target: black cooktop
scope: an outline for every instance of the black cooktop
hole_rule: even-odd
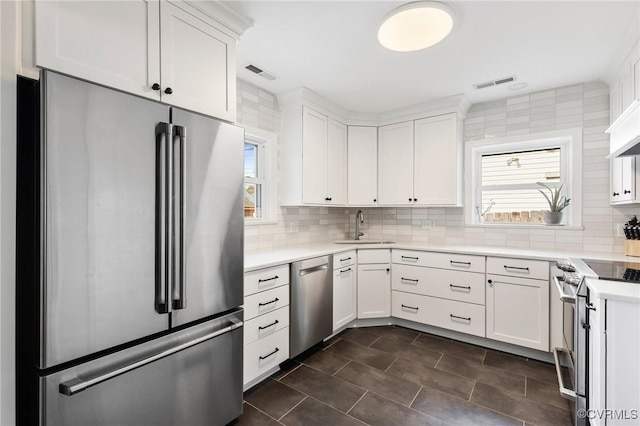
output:
[[[637,283],[640,284],[640,263],[635,263],[612,261],[606,261],[584,260],[585,263],[595,272],[599,279]]]

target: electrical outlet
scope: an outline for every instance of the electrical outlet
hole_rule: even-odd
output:
[[[298,223],[296,222],[290,222],[288,226],[288,231],[291,232],[298,232],[299,230]]]
[[[616,237],[625,237],[623,229],[624,225],[624,223],[617,223],[613,226],[615,226],[616,233]]]
[[[423,220],[422,223],[422,228],[425,229],[432,229],[436,227],[436,221],[432,219],[430,220]]]

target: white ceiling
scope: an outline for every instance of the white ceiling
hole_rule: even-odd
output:
[[[409,1],[275,1],[271,0],[249,1],[235,0],[226,4],[254,21],[254,25],[243,34],[237,48],[238,76],[276,94],[305,86],[352,112],[380,113],[462,93],[473,103],[604,78],[632,47],[629,41],[637,38],[640,30],[640,1],[446,1],[456,11],[456,22],[452,34],[440,44],[420,52],[396,53],[385,50],[376,41],[377,26],[388,11]],[[519,91],[507,90],[508,84],[476,91],[471,84],[517,74],[517,82],[526,82],[529,86]],[[244,69],[249,62],[276,76],[275,80],[269,81]]]

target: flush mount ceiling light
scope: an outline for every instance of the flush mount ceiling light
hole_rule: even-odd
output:
[[[448,5],[439,2],[419,1],[403,5],[391,11],[385,18],[378,30],[378,40],[381,45],[389,50],[401,52],[411,52],[421,50],[433,46],[447,37],[453,28],[454,12]]]

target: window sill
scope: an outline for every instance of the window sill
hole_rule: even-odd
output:
[[[520,224],[514,223],[488,223],[486,224],[465,224],[465,227],[476,228],[497,228],[520,229],[533,229],[556,230],[584,230],[584,226],[564,225],[529,224],[527,223]]]
[[[250,220],[245,219],[244,221],[244,225],[246,226],[267,225],[271,225],[276,224],[279,222],[277,220],[273,219],[248,219]]]

